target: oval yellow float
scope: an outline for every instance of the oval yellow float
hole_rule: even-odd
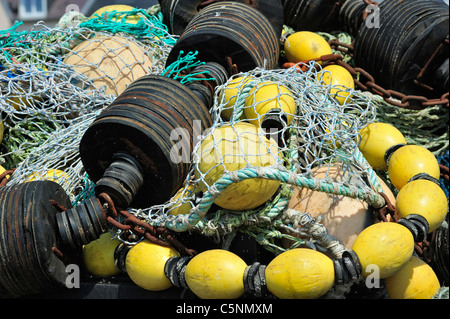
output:
[[[186,268],[185,275],[185,279],[188,286],[199,298],[206,299],[232,299],[239,298],[244,292],[244,286],[243,282],[244,272],[247,265],[240,257],[233,253],[225,250],[218,249],[214,249],[200,253],[190,260]]]
[[[375,170],[387,170],[387,166],[385,160],[385,152],[391,147],[398,144],[406,144],[405,138],[401,132],[391,124],[378,122],[380,123],[372,123],[359,131],[361,138],[361,140],[358,146],[364,157]]]
[[[98,239],[93,241],[88,244],[83,246],[82,252],[82,256],[84,264],[89,272],[94,275],[99,276],[111,276],[115,275],[119,273],[119,269],[115,265],[114,254],[115,248],[122,242],[116,238],[111,239],[111,235],[109,232],[101,235]]]
[[[243,122],[239,122],[234,124],[226,124],[218,127],[202,141],[198,153],[200,160],[196,173],[196,178],[202,178],[202,182],[200,184],[201,191],[206,191],[208,187],[212,186],[226,171],[236,171],[244,168],[249,165],[255,167],[265,167],[275,165],[280,160],[278,157],[278,146],[273,139],[269,140],[266,138],[262,129],[252,124]],[[258,178],[252,178],[238,182],[232,183],[215,199],[214,203],[223,208],[231,210],[244,210],[256,208],[264,203],[274,195],[280,185],[280,181]],[[203,178],[201,174],[206,174]]]
[[[413,236],[407,228],[399,224],[392,222],[382,222],[370,226],[365,229],[359,234],[354,243],[352,249],[357,255],[360,261],[362,269],[362,275],[366,277],[373,273],[374,267],[379,271],[379,278],[382,279],[391,276],[401,269],[409,260],[412,255],[414,248],[414,241]]]
[[[426,219],[430,227],[429,232],[436,230],[443,222],[448,212],[448,200],[444,192],[440,186],[433,182],[428,180],[419,179],[410,182],[403,186],[397,195],[396,202],[396,208],[399,218],[404,218],[411,214],[416,214],[420,215]]]
[[[126,271],[128,275],[135,284],[144,289],[152,291],[160,291],[170,288],[172,285],[169,279],[165,276],[164,269],[166,261],[172,257],[178,257],[179,253],[171,247],[164,247],[153,243],[147,240],[143,240],[131,248],[127,254],[125,263],[126,267]]]
[[[430,299],[437,293],[440,288],[440,283],[433,269],[426,263],[417,257],[413,255],[408,262],[401,270],[391,277],[385,279],[386,288],[389,296],[392,299]]]
[[[428,150],[422,146],[414,145],[405,145],[394,152],[391,156],[388,163],[388,172],[390,180],[396,189],[400,190],[409,180],[411,178],[417,174],[421,173],[425,173],[439,180],[440,174],[440,169],[436,157]]]
[[[321,297],[330,290],[334,283],[334,265],[331,259],[319,252],[311,249],[301,248],[296,248],[282,253],[276,257],[267,265],[265,273],[267,287],[269,291],[277,297],[283,299],[315,299]]]

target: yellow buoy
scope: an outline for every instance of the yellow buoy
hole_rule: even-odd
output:
[[[350,250],[356,238],[363,229],[374,223],[375,219],[370,207],[364,200],[355,199],[347,196],[330,194],[324,192],[311,190],[306,188],[295,187],[294,192],[287,207],[302,212],[308,212],[313,217],[322,216],[321,222],[327,229],[328,233],[338,239]],[[321,180],[328,176],[331,181],[338,182],[342,182],[344,171],[341,164],[332,164],[317,167],[312,169],[313,177]],[[385,183],[379,177],[378,179],[384,192],[388,197],[391,203],[395,204],[395,197]]]
[[[315,299],[321,297],[330,290],[334,283],[334,265],[331,259],[319,252],[311,249],[301,248],[296,248],[282,253],[272,260],[267,266],[265,271],[266,283],[268,290],[277,297],[283,299]]]
[[[1,164],[0,167],[0,175],[4,173],[6,170]],[[6,175],[5,178],[8,179],[10,178],[10,175]]]
[[[385,279],[386,288],[389,296],[392,299],[431,299],[437,293],[440,288],[440,283],[433,269],[426,263],[416,256],[412,256],[408,263],[398,272],[394,275]]]
[[[200,253],[190,260],[186,268],[185,275],[186,282],[191,291],[195,293],[199,298],[206,299],[232,299],[239,298],[244,292],[244,288],[243,279],[245,270],[247,265],[240,257],[233,253],[225,250],[217,249],[213,249]]]
[[[98,239],[93,241],[88,244],[83,246],[82,252],[82,256],[84,264],[89,273],[98,276],[111,276],[115,275],[119,273],[119,269],[115,265],[114,254],[115,248],[122,242],[116,238],[111,239],[111,235],[109,232],[101,235]]]
[[[155,244],[147,240],[143,240],[131,248],[127,254],[125,263],[126,267],[126,271],[128,275],[135,284],[144,289],[152,291],[160,291],[170,288],[172,285],[169,279],[165,276],[164,267],[167,260],[172,257],[178,257],[179,253],[174,249],[170,247],[166,247]]]
[[[219,95],[221,101],[223,101],[223,108],[221,112],[221,115],[224,120],[229,121],[235,108],[236,99],[239,94],[242,94],[242,90],[247,83],[253,79],[249,76],[239,76],[230,80],[226,85],[221,91]]]
[[[332,97],[336,99],[341,105],[350,99],[351,99],[352,95],[349,91],[355,88],[354,84],[354,80],[350,72],[343,67],[339,65],[330,65],[323,68],[321,79],[326,85],[331,85],[330,93]]]
[[[325,55],[332,54],[331,48],[327,41],[322,37],[314,32],[304,31],[300,31],[292,34],[288,36],[284,44],[284,51],[285,51],[287,60],[294,63],[302,61],[307,61],[315,59]]]
[[[119,12],[126,11],[131,11],[134,9],[132,6],[120,4],[118,5],[111,5],[105,6],[101,8],[94,12],[90,18],[103,17],[105,16],[103,16],[105,12],[112,13],[115,11]],[[128,23],[135,24],[141,19],[138,15],[128,15],[127,17],[125,14],[114,18],[114,19],[111,20],[115,22],[124,22]],[[125,15],[126,17],[124,21],[123,20],[124,19]]]
[[[413,236],[407,228],[399,224],[392,222],[384,222],[371,225],[365,229],[359,234],[354,243],[352,248],[357,255],[360,261],[362,269],[362,276],[367,277],[375,271],[374,266],[379,272],[379,278],[382,279],[391,276],[401,269],[408,261],[412,255],[414,248],[414,241]]]
[[[29,175],[26,181],[29,182],[37,180],[46,180],[55,182],[61,184],[63,184],[68,181],[69,177],[69,175],[65,172],[61,170],[57,169],[51,169],[44,173],[39,172],[33,173]]]
[[[189,199],[195,192],[195,185],[188,185],[185,191],[185,187],[180,188],[177,192],[170,200],[168,206],[169,204],[168,211],[168,215],[188,214],[190,210],[192,207],[189,201]]]
[[[63,61],[70,66],[77,72],[85,75],[93,81],[93,85],[98,89],[105,88],[105,94],[111,94],[118,95],[122,93],[130,83],[151,72],[152,60],[143,49],[134,40],[121,37],[117,36],[100,36],[84,41],[73,49],[71,54]]]
[[[201,191],[206,191],[208,187],[213,185],[224,174],[225,170],[230,171],[236,171],[244,168],[250,165],[254,167],[264,167],[276,165],[280,160],[278,157],[278,146],[272,138],[269,142],[262,129],[252,124],[243,122],[239,122],[234,124],[226,124],[218,127],[202,141],[198,153],[199,160],[198,169],[195,173],[197,178],[202,178],[200,185]],[[223,208],[231,210],[244,210],[256,208],[264,203],[274,195],[280,185],[280,181],[260,178],[253,178],[233,183],[229,186],[215,199],[214,203]],[[203,178],[201,174],[205,174]]]
[[[275,82],[269,81],[265,81],[258,84],[250,90],[249,95],[246,99],[244,104],[245,106],[244,110],[245,116],[249,121],[251,123],[260,127],[266,113],[274,112],[285,117],[286,124],[290,125],[296,110],[295,101],[290,90],[284,86]]]
[[[359,149],[369,164],[376,170],[387,170],[387,166],[385,160],[385,152],[391,147],[398,144],[407,144],[404,136],[399,130],[390,124],[377,122],[378,123],[372,123],[359,131],[361,138],[359,145],[358,144]]]
[[[416,214],[420,215],[426,219],[430,227],[429,232],[436,230],[443,223],[448,211],[448,203],[446,195],[440,186],[430,180],[419,179],[410,182],[403,186],[397,195],[396,202],[396,210],[400,218],[404,218],[411,214]]]
[[[411,178],[417,174],[421,173],[425,173],[439,180],[440,174],[440,169],[436,157],[428,150],[422,146],[414,145],[406,145],[395,151],[391,156],[388,163],[388,172],[390,180],[396,189],[400,190],[409,180]]]

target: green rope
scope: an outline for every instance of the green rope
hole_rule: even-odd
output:
[[[188,72],[192,69],[206,63],[197,60],[198,51],[193,52],[189,52],[186,54],[181,50],[178,55],[177,60],[165,68],[161,74],[163,76],[172,78],[178,81],[182,84],[190,83],[195,81],[210,80],[214,80],[214,78],[201,78],[196,76],[203,74],[210,74],[207,70],[194,73]]]
[[[168,37],[168,27],[160,21],[160,17],[157,15],[152,15],[143,9],[134,9],[129,11],[118,11],[114,10],[109,12],[104,12],[101,16],[97,15],[79,24],[79,27],[86,28],[97,31],[106,31],[114,34],[122,32],[132,35],[140,39],[145,39],[154,38],[162,40],[165,44],[174,45],[176,41],[173,37]],[[136,23],[130,23],[126,22],[126,19],[131,16],[140,18]]]

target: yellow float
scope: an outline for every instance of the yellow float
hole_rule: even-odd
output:
[[[114,253],[116,247],[122,242],[116,238],[112,239],[109,232],[101,235],[98,239],[93,241],[88,244],[83,246],[82,252],[82,256],[84,264],[88,272],[94,275],[99,276],[111,276],[115,275],[119,273],[119,269],[115,266]]]
[[[218,179],[222,177],[225,171],[236,171],[244,168],[250,165],[254,167],[264,167],[276,165],[280,160],[278,157],[278,147],[273,139],[269,140],[265,138],[264,134],[261,129],[252,124],[243,122],[239,122],[234,124],[226,124],[218,127],[202,141],[198,153],[199,163],[195,175],[197,179],[201,179],[200,185],[201,191],[206,191],[208,187],[212,186]],[[275,193],[280,185],[280,181],[258,178],[252,178],[233,183],[229,186],[215,199],[214,203],[223,208],[231,210],[244,210],[253,209],[261,205],[271,198]]]
[[[247,83],[253,79],[248,76],[239,76],[230,80],[226,85],[221,91],[219,96],[221,101],[223,101],[223,108],[221,112],[221,115],[224,120],[229,121],[235,108],[236,99],[239,94],[242,94],[242,90]]]
[[[350,73],[350,72],[343,67],[339,65],[329,65],[323,68],[323,72],[321,76],[321,80],[327,85],[333,86],[330,90],[330,95],[338,101],[342,105],[351,99],[352,95],[349,91],[354,90],[355,88],[353,76]]]
[[[358,145],[359,149],[372,168],[376,170],[387,170],[387,165],[385,161],[385,153],[392,146],[400,144],[407,144],[405,138],[401,132],[391,124],[378,122],[376,123],[372,123],[359,131],[361,138]]]
[[[291,91],[286,87],[275,82],[269,81],[266,81],[259,83],[250,90],[249,95],[246,99],[244,105],[244,113],[249,122],[260,127],[266,115],[273,112],[281,119],[282,117],[288,126],[291,122],[296,110],[295,101]]]
[[[190,210],[192,207],[190,203],[188,198],[190,198],[195,192],[195,185],[188,185],[186,189],[186,191],[184,187],[180,188],[177,192],[170,200],[168,206],[168,215],[171,215],[188,214]]]
[[[206,299],[232,299],[239,298],[244,292],[244,286],[243,282],[244,272],[247,265],[240,257],[233,253],[225,250],[218,249],[214,249],[200,253],[190,260],[186,268],[185,275],[186,283],[189,287],[199,298]]]
[[[389,296],[392,299],[432,299],[440,288],[440,283],[434,271],[429,265],[419,258],[413,255],[406,265],[398,272],[392,276],[385,279],[386,288]]]
[[[265,273],[267,289],[278,298],[287,299],[313,299],[321,297],[330,290],[334,283],[334,265],[331,259],[319,252],[311,249],[303,248],[296,248],[282,253],[273,259],[266,267]]]
[[[111,5],[105,6],[95,11],[90,18],[103,17],[105,13],[113,13],[114,11],[119,12],[127,11],[131,11],[134,9],[132,6],[120,4],[118,5]],[[112,21],[117,22],[124,22],[128,23],[135,24],[141,19],[138,15],[130,15],[126,16],[125,14],[120,16],[113,18]],[[106,17],[107,19],[107,14]]]
[[[292,34],[288,36],[284,44],[284,49],[286,56],[287,60],[294,63],[302,61],[307,61],[320,58],[320,57],[325,55],[332,54],[331,48],[327,41],[322,37],[314,32],[306,31],[300,31]],[[320,60],[318,63],[321,64]]]
[[[396,210],[400,218],[404,218],[411,214],[416,214],[420,215],[426,219],[430,227],[429,232],[436,230],[443,222],[448,212],[448,200],[444,192],[440,186],[430,180],[419,179],[409,182],[404,186],[403,186],[397,195],[396,202]]]
[[[362,269],[362,274],[365,278],[370,275],[376,267],[379,272],[379,278],[382,279],[391,276],[404,267],[412,255],[414,248],[414,241],[413,236],[407,228],[399,224],[392,222],[382,222],[370,226],[363,230],[354,241],[352,249],[357,255],[360,261]]]
[[[144,289],[152,291],[160,291],[170,288],[172,285],[169,279],[165,276],[164,267],[167,260],[172,257],[178,257],[179,253],[171,247],[166,247],[155,244],[147,240],[143,240],[131,248],[126,255],[125,265],[127,274],[135,284]]]
[[[426,173],[432,177],[439,179],[440,175],[440,169],[436,157],[428,150],[422,146],[414,145],[406,145],[396,150],[390,157],[388,164],[388,170],[389,178],[395,188],[399,190],[414,176],[421,173]]]
[[[134,40],[115,35],[114,36],[99,36],[85,41],[76,46],[64,60],[64,63],[71,66],[76,72],[83,74],[93,81],[93,85],[98,89],[105,89],[105,94],[120,95],[130,83],[151,72],[152,60],[142,48]]]

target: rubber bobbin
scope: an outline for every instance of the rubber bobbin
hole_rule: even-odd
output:
[[[95,193],[97,196],[103,192],[106,192],[112,199],[117,207],[127,208],[143,184],[144,180],[142,169],[138,162],[131,156],[122,152],[118,152],[113,155],[111,164],[105,171],[102,177],[96,184],[95,189]]]
[[[432,182],[439,186],[440,186],[440,184],[439,180],[426,173],[422,172],[423,173],[419,173],[410,178],[407,183],[417,180],[427,180]]]
[[[335,283],[339,285],[350,283],[350,282],[359,278],[362,272],[362,268],[358,257],[354,251],[350,250],[343,251],[343,253],[341,258],[333,260],[335,271]]]
[[[244,284],[244,290],[252,295],[256,297],[266,297],[270,296],[269,292],[266,285],[265,273],[266,267],[265,265],[262,265],[258,262],[256,262],[251,265],[247,267],[244,272],[244,276],[243,280]]]
[[[400,148],[404,146],[406,146],[406,144],[400,143],[392,146],[387,149],[384,155],[384,159],[387,167],[388,165],[389,167],[389,161],[393,153]]]
[[[415,242],[421,242],[425,240],[427,236],[429,229],[429,224],[427,220],[423,216],[416,214],[411,214],[403,218],[399,219],[398,223],[404,226],[410,230],[413,236]]]
[[[193,258],[190,256],[186,256],[182,257],[172,257],[167,260],[164,267],[164,272],[166,276],[175,287],[179,288],[181,287],[189,289],[185,279],[185,274],[186,268],[189,262]]]

